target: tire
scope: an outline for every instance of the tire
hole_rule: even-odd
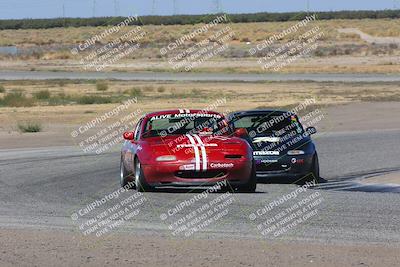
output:
[[[120,183],[121,187],[125,187],[130,182],[132,177],[131,174],[128,173],[125,167],[121,156],[120,167]],[[128,188],[132,188],[135,186],[131,186]]]
[[[318,156],[316,153],[315,156],[314,156],[310,171],[310,174],[308,178],[307,176],[307,181],[311,182],[312,181],[316,181],[314,182],[318,183],[320,179],[319,166],[319,161]]]
[[[138,192],[148,192],[153,190],[153,186],[152,188],[145,180],[144,174],[142,169],[140,161],[136,158],[135,161],[135,169],[134,173],[135,181],[136,188]]]
[[[256,192],[257,183],[257,179],[255,166],[253,163],[252,168],[249,181],[244,185],[239,186],[238,189],[239,192],[248,193],[252,193]]]

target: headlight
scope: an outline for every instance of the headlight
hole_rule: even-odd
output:
[[[287,155],[302,155],[306,153],[302,150],[291,150],[287,152]]]
[[[165,156],[160,156],[156,158],[156,161],[174,161],[176,160],[176,156],[172,155],[163,155]]]

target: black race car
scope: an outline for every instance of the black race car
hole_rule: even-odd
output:
[[[231,113],[228,117],[229,122],[234,131],[239,134],[242,138],[246,139],[253,149],[253,153],[258,181],[267,181],[273,178],[286,178],[306,181],[319,180],[319,165],[317,152],[314,144],[310,136],[316,132],[315,126],[304,129],[297,115],[288,111],[268,110],[251,110]]]

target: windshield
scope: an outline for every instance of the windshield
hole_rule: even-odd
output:
[[[192,113],[187,114],[168,114],[151,117],[147,122],[145,128],[145,137],[150,137],[170,135],[192,134],[211,135],[227,135],[230,133],[228,124],[222,115],[216,114]]]
[[[255,136],[266,136],[264,135],[273,136],[281,136],[286,133],[294,130],[299,134],[303,133],[303,128],[297,116],[283,113],[268,113],[270,114],[252,115],[240,117],[236,117],[233,123],[235,128],[245,128],[249,132],[256,132]]]

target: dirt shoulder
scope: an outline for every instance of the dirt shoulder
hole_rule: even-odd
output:
[[[84,237],[79,233],[64,231],[34,230],[11,230],[1,229],[0,236],[2,245],[0,257],[3,266],[106,266],[190,266],[313,266],[396,266],[400,259],[398,247],[371,245],[316,244],[304,242],[287,242],[241,239],[213,239],[209,240],[199,239],[171,239],[149,236],[140,236],[133,234],[115,234],[106,239],[90,238]]]
[[[361,181],[362,183],[369,184],[387,184],[400,185],[400,172],[395,172],[391,173],[379,176],[368,178]]]

